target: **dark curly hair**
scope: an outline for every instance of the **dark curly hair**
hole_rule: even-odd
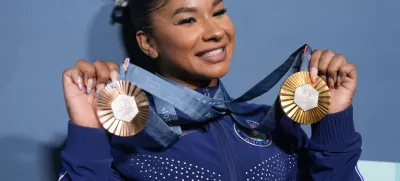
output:
[[[168,3],[168,0],[130,0],[129,5],[131,20],[135,27],[144,31],[148,31],[151,30],[151,14],[156,10],[162,7]]]
[[[129,4],[125,7],[118,7],[120,6],[115,7],[112,17],[113,21],[122,24],[130,23],[134,26],[136,31],[138,30],[142,30],[148,33],[151,29],[151,14],[156,10],[162,7],[168,3],[168,0],[126,0]]]
[[[129,4],[126,6],[116,6],[112,14],[112,20],[114,23],[118,23],[122,25],[121,32],[122,38],[125,48],[128,57],[131,57],[131,63],[141,67],[151,72],[157,72],[158,69],[154,60],[150,59],[147,55],[142,52],[138,45],[136,38],[136,33],[139,29],[147,33],[151,33],[152,29],[152,25],[151,16],[152,12],[162,7],[168,3],[168,0],[125,0]]]

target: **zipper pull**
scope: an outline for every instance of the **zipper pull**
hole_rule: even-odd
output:
[[[205,88],[204,91],[204,95],[208,97],[210,96],[208,89],[209,88]]]

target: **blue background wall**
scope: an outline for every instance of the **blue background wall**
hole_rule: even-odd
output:
[[[237,47],[230,72],[223,80],[233,96],[238,96],[278,66],[287,56],[304,43],[310,44],[312,48],[330,49],[335,52],[344,54],[348,60],[356,63],[359,74],[359,84],[357,93],[354,101],[356,128],[363,136],[363,150],[362,160],[400,162],[400,147],[399,143],[400,133],[399,101],[400,85],[398,70],[400,63],[396,55],[400,48],[400,1],[390,0],[372,0],[300,1],[296,0],[276,1],[254,0],[250,1],[226,0],[228,11],[235,24],[237,31]],[[110,26],[109,18],[113,5],[111,0],[70,0],[66,1],[56,0],[0,0],[0,76],[2,80],[0,86],[0,180],[15,181],[30,177],[37,181],[46,181],[55,180],[56,174],[52,171],[60,169],[57,162],[58,150],[66,135],[68,118],[66,114],[61,83],[61,75],[64,69],[73,66],[78,59],[82,58],[92,61],[99,59],[120,62],[125,58],[118,25]],[[277,86],[269,94],[254,100],[259,103],[272,103],[278,92]]]

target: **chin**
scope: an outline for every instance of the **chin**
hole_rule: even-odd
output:
[[[203,72],[202,71],[202,75],[205,76],[203,77],[210,80],[215,79],[219,79],[226,75],[228,72],[229,66],[225,65],[223,66],[217,67],[213,67],[208,69]]]

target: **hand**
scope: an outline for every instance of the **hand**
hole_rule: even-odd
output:
[[[320,76],[328,85],[330,88],[331,99],[331,103],[328,112],[330,114],[342,111],[351,105],[356,90],[357,84],[357,73],[355,65],[352,63],[348,63],[343,55],[339,54],[335,54],[329,50],[314,50],[312,53],[310,65],[311,79],[314,80],[316,75]]]
[[[79,60],[74,68],[71,68],[64,71],[62,81],[63,81],[64,97],[66,105],[70,120],[74,123],[80,126],[86,127],[99,128],[101,127],[96,111],[97,103],[97,95],[105,86],[110,80],[113,82],[118,80],[118,76],[119,66],[112,62],[95,61],[94,65],[85,60]]]

